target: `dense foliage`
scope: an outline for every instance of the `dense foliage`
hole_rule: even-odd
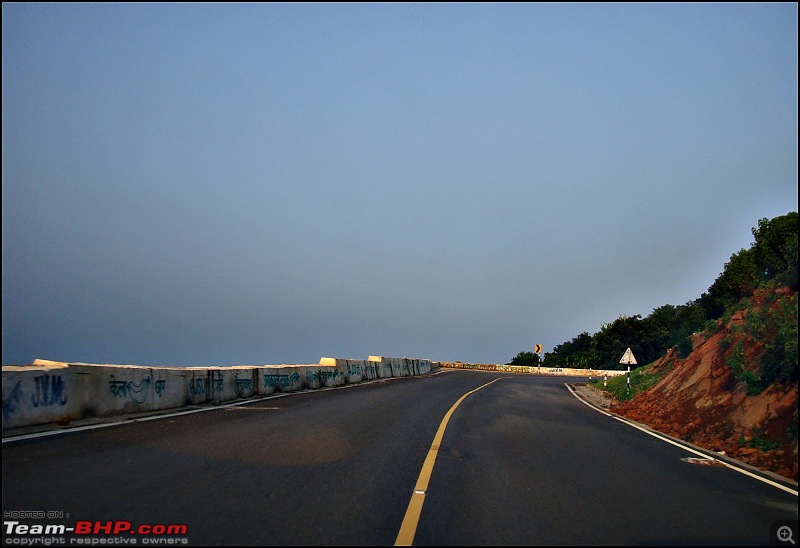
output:
[[[534,366],[538,366],[540,363],[540,358],[538,354],[534,352],[527,352],[523,351],[518,353],[507,365]]]
[[[743,249],[732,255],[721,274],[701,297],[682,305],[665,305],[655,309],[649,316],[621,316],[609,324],[603,324],[598,332],[592,335],[586,331],[546,353],[543,361],[550,367],[609,369],[624,369],[618,362],[628,347],[632,348],[639,364],[651,363],[674,347],[684,358],[692,349],[691,335],[715,326],[728,310],[740,306],[743,300],[752,296],[756,288],[768,286],[789,286],[796,292],[798,277],[798,213],[792,212],[771,220],[761,219],[752,231],[755,240],[748,249]],[[777,379],[797,379],[797,298],[780,319],[766,319],[762,323],[775,326],[777,333],[769,343],[762,359],[765,374],[760,383]],[[534,353],[520,352],[514,360],[534,359],[526,355]]]
[[[742,310],[744,319],[742,324],[732,326],[731,334],[722,342],[729,351],[726,354],[726,363],[734,373],[737,379],[746,383],[750,394],[757,394],[776,380],[791,381],[798,381],[798,309],[797,292],[789,296],[773,294],[768,295],[771,306],[752,307],[749,298],[744,299],[728,312]],[[746,344],[754,349],[747,364],[744,348]]]

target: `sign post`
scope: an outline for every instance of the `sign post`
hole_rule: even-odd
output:
[[[621,359],[619,363],[627,365],[627,391],[629,395],[631,388],[630,385],[630,365],[637,365],[637,362],[632,352],[629,346]]]
[[[630,388],[631,390],[630,383],[630,365],[628,365],[627,368],[627,393],[630,394]]]

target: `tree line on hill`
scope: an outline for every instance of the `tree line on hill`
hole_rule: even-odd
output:
[[[765,218],[758,220],[758,227],[752,229],[754,240],[750,247],[733,254],[720,275],[701,297],[682,305],[665,305],[655,309],[649,316],[621,316],[609,324],[603,324],[597,333],[584,332],[554,348],[553,352],[545,353],[543,361],[550,367],[609,369],[625,369],[618,363],[626,348],[632,348],[639,364],[648,364],[662,356],[671,348],[676,348],[681,357],[686,357],[692,350],[691,334],[716,327],[717,321],[760,288],[789,286],[796,293],[798,280],[798,215],[796,211],[769,220]],[[772,343],[774,359],[788,364],[786,375],[797,380],[797,302],[795,297],[793,303],[793,325],[791,320],[779,330],[777,345]],[[537,353],[522,351],[511,360],[510,365],[538,365],[541,359]]]

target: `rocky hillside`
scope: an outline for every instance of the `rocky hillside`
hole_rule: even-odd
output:
[[[789,288],[758,291],[737,310],[703,333],[694,334],[692,353],[682,359],[675,348],[640,372],[661,377],[653,386],[626,402],[612,404],[612,411],[699,446],[726,454],[752,465],[798,481],[798,394],[796,344],[797,312],[797,294]],[[775,340],[779,340],[791,351],[783,355],[782,373],[775,375]],[[794,342],[785,340],[786,327],[791,332],[793,322]]]

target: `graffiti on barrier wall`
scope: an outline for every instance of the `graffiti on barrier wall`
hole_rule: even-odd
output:
[[[193,378],[190,380],[189,389],[191,395],[196,396],[201,395],[206,396],[206,378]]]
[[[323,370],[319,372],[320,376],[320,380],[328,386],[328,381],[333,381],[333,384],[342,384],[344,381],[342,372],[337,369],[333,370]]]
[[[496,367],[496,371],[519,373],[534,373],[535,369],[534,367],[526,366],[522,366],[502,365],[498,364]]]
[[[57,406],[63,407],[67,404],[68,398],[66,383],[61,375],[42,374],[33,378],[33,385],[29,400],[31,406],[35,408]],[[15,383],[14,387],[3,400],[2,405],[3,418],[7,419],[18,412],[24,400],[23,382],[20,380]]]
[[[453,363],[448,363],[446,367],[454,368],[476,370],[490,371],[494,371],[498,370],[498,366],[494,364],[474,364],[468,363],[457,362]]]
[[[310,386],[323,385],[327,386],[344,384],[345,380],[345,375],[339,369],[326,369],[324,370],[309,370],[305,372],[307,381]],[[350,374],[353,374],[352,369]]]
[[[300,378],[300,374],[296,372],[291,374],[283,374],[263,375],[263,383],[265,388],[273,388],[286,389],[292,386],[299,384]]]
[[[252,379],[249,378],[245,379],[240,379],[235,376],[234,379],[234,385],[235,391],[238,397],[248,397],[253,394],[253,390]]]
[[[13,388],[9,393],[7,397],[3,397],[2,402],[2,413],[3,419],[7,419],[12,415],[16,414],[23,397],[21,381],[17,381]]]
[[[152,384],[155,393],[157,397],[163,397],[166,390],[166,380],[163,379],[155,381],[149,376],[145,376],[138,384],[132,381],[118,380],[109,380],[109,388],[113,396],[122,398],[129,397],[133,401],[140,404],[145,402],[149,395],[149,389]]]
[[[129,397],[135,403],[140,404],[146,402],[148,395],[150,386],[152,382],[150,376],[145,376],[138,384],[132,381],[118,380],[109,380],[109,388],[113,396],[122,398]],[[158,381],[164,383],[167,381]]]
[[[60,375],[54,375],[44,374],[34,378],[35,387],[34,392],[31,396],[31,403],[35,409],[41,406],[54,406],[52,405],[64,406],[67,402],[68,397],[66,393],[65,383]]]

